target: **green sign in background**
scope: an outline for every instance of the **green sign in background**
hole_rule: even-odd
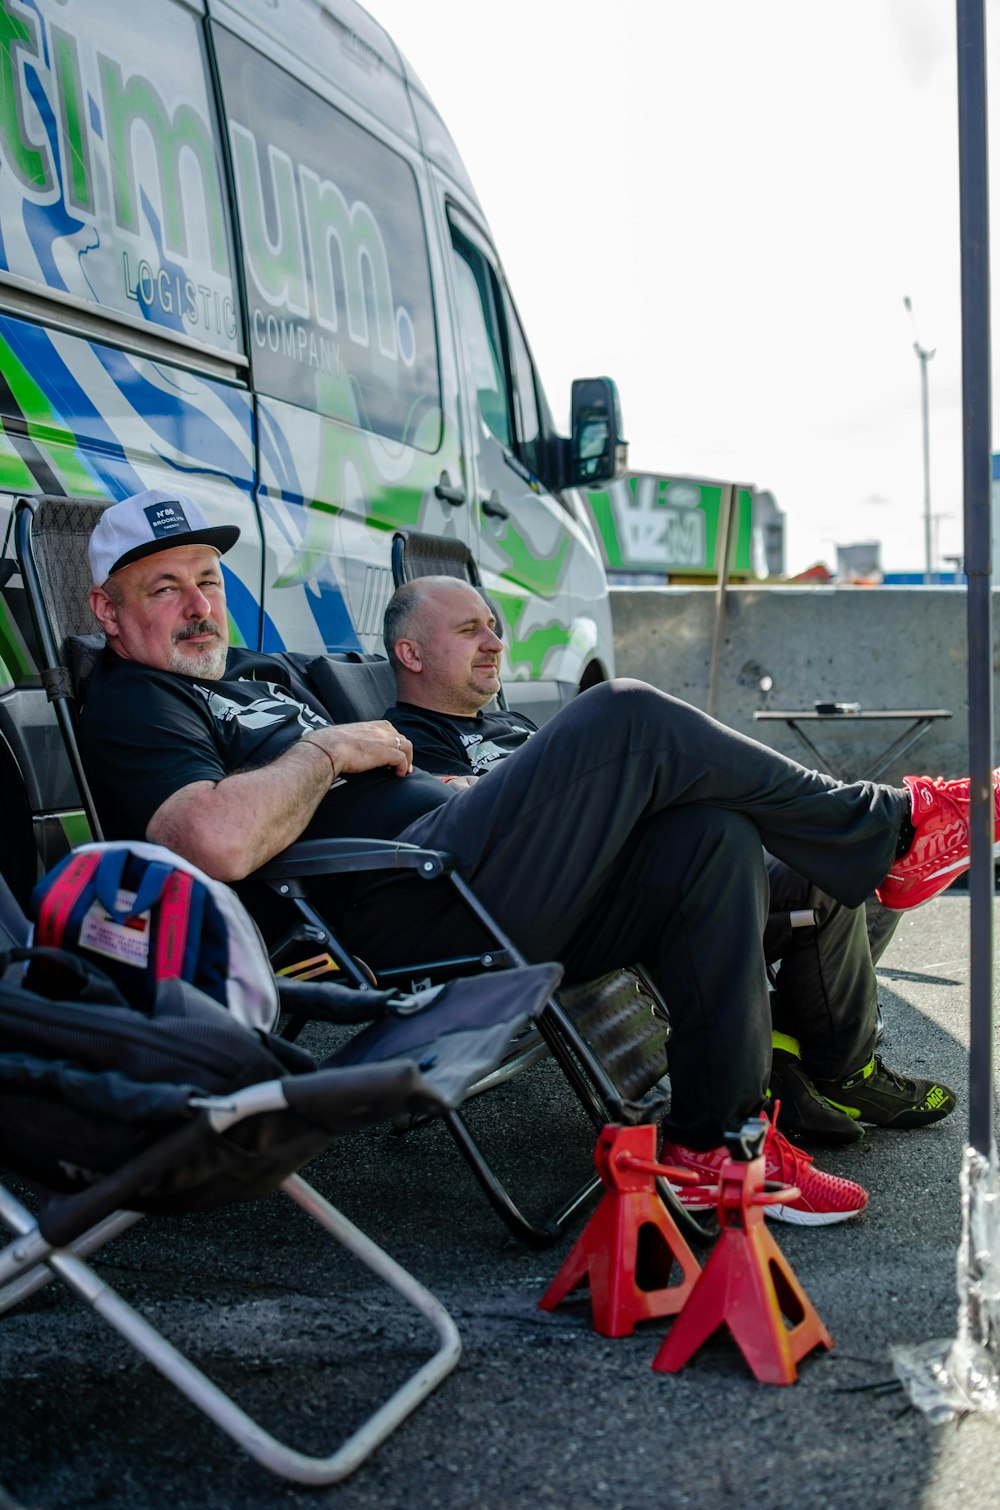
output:
[[[613,484],[609,491],[593,490],[584,494],[593,516],[609,570],[642,571],[663,574],[716,576],[720,512],[725,484],[635,472]],[[734,575],[752,575],[752,494],[750,488],[738,487],[735,494],[736,520],[735,541],[730,570]]]

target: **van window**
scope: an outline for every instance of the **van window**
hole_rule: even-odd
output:
[[[492,270],[478,252],[463,238],[455,236],[455,263],[459,322],[470,388],[476,394],[480,416],[491,433],[509,448],[513,442],[499,318],[498,290]]]
[[[536,477],[542,475],[543,441],[535,383],[534,367],[519,320],[512,308],[509,314],[509,327],[514,379],[514,389],[520,457]]]
[[[207,78],[204,41],[198,17],[174,0],[149,0],[125,6],[118,0],[38,0],[32,5],[3,5],[0,39],[0,272],[230,353],[241,347],[224,183]]]
[[[480,416],[492,435],[524,464],[536,478],[544,476],[545,437],[543,421],[544,401],[540,399],[535,370],[520,323],[506,287],[485,251],[453,224],[452,232],[459,321],[470,386],[476,394]]]
[[[214,30],[227,117],[245,268],[250,353],[258,390],[396,440],[435,450],[440,442],[440,384],[428,253],[415,176],[409,163],[367,131],[230,33]]]

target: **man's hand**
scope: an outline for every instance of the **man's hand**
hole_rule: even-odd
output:
[[[305,743],[319,745],[331,759],[336,777],[368,771],[384,767],[393,767],[397,776],[404,776],[412,771],[412,745],[387,720],[378,720],[348,724],[331,725],[309,731],[304,737]]]

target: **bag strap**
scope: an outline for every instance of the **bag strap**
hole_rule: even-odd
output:
[[[28,989],[34,989],[36,984],[42,984],[50,973],[62,973],[71,978],[72,992],[67,991],[65,999],[131,1008],[132,1005],[106,973],[88,960],[70,951],[55,947],[17,946],[0,953],[0,976],[10,964],[28,962],[34,967]],[[47,984],[45,994],[52,999],[58,999],[64,994],[58,987],[58,996]]]
[[[39,944],[56,947],[62,944],[67,922],[74,906],[90,883],[101,862],[101,855],[97,851],[72,854],[68,861],[50,882],[38,905],[35,935]]]
[[[159,901],[159,916],[156,943],[156,979],[181,978],[184,972],[185,956],[188,942],[194,880],[187,872],[160,866],[165,873]],[[141,911],[138,895],[134,911]]]
[[[96,878],[97,896],[103,906],[120,923],[158,907],[154,941],[156,979],[183,978],[186,952],[188,946],[195,881],[190,874],[165,861],[151,860],[146,863],[132,905],[118,907],[118,896],[129,850],[125,847],[102,854]]]
[[[175,871],[173,866],[161,861],[147,861],[133,903],[128,907],[118,907],[118,896],[126,863],[130,856],[129,847],[123,846],[119,849],[107,850],[98,856],[99,861],[96,878],[96,888],[98,899],[110,915],[120,924],[128,918],[149,911],[160,899],[166,884]]]

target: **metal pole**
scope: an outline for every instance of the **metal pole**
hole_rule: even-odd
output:
[[[915,342],[915,348],[920,364],[921,382],[922,438],[924,485],[925,584],[931,584],[933,577],[932,527],[929,452],[929,408],[927,364],[935,354],[934,350],[928,351]]]
[[[706,710],[711,717],[717,717],[719,670],[724,639],[727,602],[727,588],[732,555],[732,544],[735,537],[735,521],[737,501],[737,487],[733,484],[724,484],[721,493],[716,552],[717,580],[713,639]]]
[[[970,991],[969,1137],[972,1146],[987,1159],[993,1140],[993,877],[994,808],[991,776],[993,763],[993,703],[991,569],[991,381],[987,112],[984,0],[956,0],[958,81],[963,402],[964,535],[967,596],[971,848],[970,893],[971,976]]]
[[[919,340],[910,297],[904,296],[904,306],[910,315],[914,336],[913,348],[920,364],[921,386],[922,448],[924,491],[924,583],[929,586],[933,579],[933,560],[931,497],[929,454],[929,396],[927,364],[934,357],[936,349],[923,348]]]

